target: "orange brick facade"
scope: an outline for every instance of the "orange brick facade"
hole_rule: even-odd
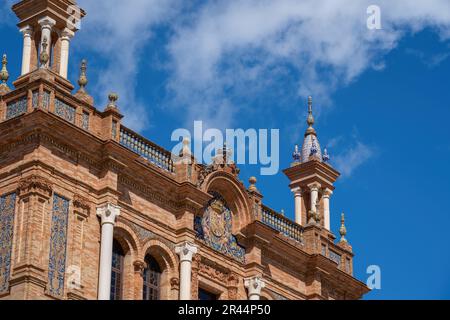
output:
[[[51,68],[38,68],[36,47],[31,54],[31,71],[16,79],[13,91],[5,85],[0,88],[0,194],[3,200],[0,215],[1,223],[6,226],[0,246],[3,261],[0,265],[0,299],[98,299],[102,226],[97,209],[109,203],[121,209],[114,226],[114,238],[121,246],[124,252],[121,286],[123,299],[143,299],[143,272],[146,267],[146,256],[154,257],[161,269],[159,298],[177,300],[180,296],[180,257],[175,249],[183,243],[190,243],[198,249],[191,262],[191,298],[198,299],[199,287],[225,300],[248,299],[250,289],[244,285],[247,279],[258,277],[265,282],[259,298],[272,300],[335,299],[360,299],[369,289],[353,277],[353,255],[350,245],[345,241],[335,243],[335,236],[324,227],[323,217],[315,223],[308,223],[309,191],[303,191],[302,206],[303,222],[301,226],[263,205],[263,197],[252,183],[248,188],[240,181],[238,168],[233,164],[216,163],[210,166],[199,164],[188,153],[177,157],[122,125],[122,117],[113,97],[103,112],[83,90],[72,95],[73,85],[58,74],[61,62],[56,57]],[[195,227],[196,219],[203,219],[213,195],[219,193],[231,213],[230,241],[244,251],[243,257],[219,250],[200,237]],[[312,158],[307,162],[291,167],[285,171],[294,186],[307,190],[311,183],[320,183],[318,213],[323,211],[323,188],[333,189],[332,184],[339,174],[329,165]],[[29,1],[21,1],[14,9],[23,23],[33,23],[21,17],[29,10],[34,10]],[[54,55],[60,55],[60,39],[54,39]],[[63,6],[74,1],[52,0],[48,2]],[[40,42],[37,35],[32,42]]]

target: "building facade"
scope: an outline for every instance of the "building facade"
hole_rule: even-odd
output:
[[[188,139],[179,155],[174,155],[123,125],[116,94],[109,94],[109,104],[103,108],[96,106],[87,89],[86,61],[82,61],[78,90],[67,78],[70,42],[77,30],[73,12],[83,19],[85,12],[72,0],[23,0],[14,5],[13,9],[20,21],[18,25],[23,36],[22,75],[8,86],[7,56],[2,59],[0,102],[0,299],[115,299],[252,300],[358,299],[368,292],[366,285],[353,277],[353,251],[345,236],[346,232],[343,217],[339,241],[330,230],[330,199],[339,173],[329,164],[326,150],[322,151],[314,127],[311,98],[303,147],[295,149],[293,165],[284,171],[289,179],[295,207],[295,222],[267,207],[253,177],[247,187],[239,180],[239,168],[227,159],[228,151],[218,152],[211,165],[199,164],[191,154]]]

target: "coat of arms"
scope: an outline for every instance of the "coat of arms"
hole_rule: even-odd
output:
[[[205,208],[203,215],[203,217],[198,216],[195,220],[195,228],[198,237],[204,240],[207,245],[216,250],[228,255],[236,258],[241,261],[244,261],[245,250],[237,244],[236,238],[232,234],[232,213],[225,201],[219,194],[213,193],[214,197]]]

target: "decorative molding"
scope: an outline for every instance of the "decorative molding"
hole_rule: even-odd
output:
[[[179,284],[180,286],[179,278],[175,277],[172,277],[170,280],[170,286],[171,290],[179,290]]]
[[[16,193],[12,193],[0,197],[0,294],[8,293],[9,289],[9,284],[11,268],[11,260],[13,241],[13,235],[14,221],[16,197]]]
[[[53,190],[51,182],[47,179],[41,176],[37,175],[33,175],[26,177],[19,180],[18,188],[19,194],[22,197],[28,194],[33,193],[37,193],[47,198],[50,198]]]
[[[67,236],[69,207],[70,201],[56,194],[53,197],[53,207],[50,242],[49,258],[48,275],[47,294],[58,297],[62,297],[64,293],[65,274],[66,264]]]
[[[153,239],[157,240],[164,244],[171,249],[174,250],[175,246],[175,244],[169,241],[150,231],[134,223],[121,219],[123,220],[119,220],[131,228],[136,234],[141,242],[143,243]]]

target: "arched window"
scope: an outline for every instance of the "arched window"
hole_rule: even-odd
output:
[[[111,283],[110,296],[110,300],[122,300],[122,291],[123,273],[123,269],[124,253],[122,247],[118,241],[114,239],[113,245],[112,264]]]
[[[160,300],[160,291],[161,273],[161,269],[157,261],[151,256],[147,255],[145,259],[146,266],[144,270],[143,278],[144,282],[143,289],[143,300]]]

